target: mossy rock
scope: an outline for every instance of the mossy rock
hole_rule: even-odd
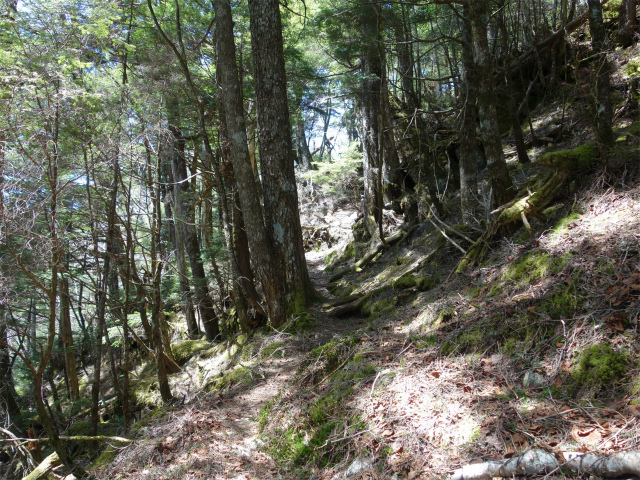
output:
[[[239,365],[233,369],[222,374],[214,381],[208,384],[205,388],[206,392],[217,391],[219,392],[227,389],[233,385],[243,382],[247,377],[250,371],[247,367]]]
[[[171,350],[175,360],[178,365],[184,365],[187,361],[198,353],[205,350],[209,349],[211,345],[208,341],[202,340],[188,340],[171,345]]]
[[[430,289],[434,287],[436,283],[435,277],[431,276],[415,276],[411,274],[406,274],[392,282],[392,287],[397,290],[400,290],[417,287],[421,291],[425,291]]]
[[[537,159],[537,163],[555,168],[561,170],[580,171],[589,169],[598,157],[597,149],[592,144],[585,144],[571,150],[567,150],[551,152],[546,153]]]
[[[577,384],[592,387],[601,387],[618,383],[626,377],[629,371],[630,365],[629,355],[627,352],[614,350],[608,343],[600,343],[588,347],[581,352],[577,360],[577,364],[571,375],[572,378]]]

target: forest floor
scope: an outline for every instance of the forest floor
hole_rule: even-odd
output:
[[[264,338],[278,347],[252,364],[249,377],[220,393],[197,394],[185,406],[151,411],[137,431],[136,443],[121,449],[113,462],[95,472],[98,478],[196,479],[395,478],[444,478],[464,464],[509,457],[535,445],[555,452],[568,451],[610,453],[640,448],[640,408],[638,402],[638,316],[640,308],[640,181],[631,177],[632,182],[601,189],[602,184],[571,198],[563,214],[525,242],[504,241],[482,267],[458,277],[448,276],[459,256],[449,244],[440,243],[442,283],[424,292],[418,292],[369,317],[331,318],[318,305],[311,310],[316,326],[299,333],[276,332]],[[404,245],[385,253],[374,268],[384,272],[415,250],[427,251],[434,243],[420,244],[426,233],[418,231]],[[349,341],[339,360],[309,382],[310,357],[317,363],[328,359],[314,354],[322,344]],[[317,429],[309,419],[309,409],[321,403],[333,425],[320,444],[313,443]],[[338,397],[343,406],[318,402],[344,383],[332,376],[350,367],[366,373],[348,377],[348,394]],[[321,251],[309,253],[311,275],[323,293],[328,283]],[[377,275],[353,272],[350,282],[365,284]],[[310,458],[295,457],[300,444],[321,452],[319,458],[303,448]],[[303,442],[295,445],[296,430],[289,427],[297,422]],[[585,356],[593,345],[609,346]],[[358,354],[367,367],[353,366]]]
[[[486,258],[459,275],[452,273],[462,256],[451,240],[468,249],[469,243],[460,235],[447,239],[430,223],[419,224],[362,270],[353,269],[331,284],[328,277],[358,259],[366,246],[352,244],[351,227],[358,214],[352,179],[326,165],[301,191],[302,219],[311,277],[324,296],[368,295],[366,301],[350,315],[334,318],[322,304],[312,306],[301,330],[259,331],[247,341],[225,344],[226,360],[207,366],[212,351],[198,352],[172,380],[172,387],[183,400],[182,406],[146,408],[132,430],[133,445],[114,449],[94,464],[93,472],[99,479],[402,479],[446,478],[463,465],[513,457],[535,446],[556,454],[570,452],[606,454],[640,449],[640,350],[638,326],[640,306],[640,124],[636,117],[618,116],[616,123],[616,150],[610,165],[579,175],[539,218],[529,218],[533,232],[529,235],[523,228],[495,244]],[[558,124],[570,126],[551,144],[530,149],[534,161],[547,149],[570,149],[591,141],[591,126],[580,88],[560,84],[562,102],[549,101],[533,112],[533,126],[541,139],[557,131]],[[518,166],[508,137],[505,152],[516,186],[522,187],[542,170],[540,165]],[[317,181],[321,177],[344,183],[343,195],[323,195]],[[389,234],[402,227],[391,213],[384,220]],[[449,213],[458,201],[450,195]]]

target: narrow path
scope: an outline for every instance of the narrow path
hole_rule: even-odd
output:
[[[197,479],[280,480],[291,478],[279,470],[270,456],[259,451],[260,442],[258,438],[260,413],[264,405],[276,395],[293,378],[306,352],[315,347],[360,327],[365,320],[358,318],[337,319],[326,316],[318,306],[313,306],[310,311],[316,320],[315,329],[297,335],[277,334],[275,340],[284,342],[284,352],[278,351],[251,370],[251,380],[234,386],[224,394],[202,394],[186,405],[176,408],[162,408],[146,413],[147,425],[139,427],[137,441],[132,445],[121,449],[114,462],[95,472],[97,479],[154,479],[161,480],[176,479],[193,480]],[[327,297],[328,276],[324,272],[324,252],[312,251],[308,257],[309,273],[319,291]]]

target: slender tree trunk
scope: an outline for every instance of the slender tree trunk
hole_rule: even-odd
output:
[[[311,170],[312,155],[309,149],[309,145],[306,136],[304,121],[301,117],[296,123],[296,135],[298,146],[298,152],[300,164],[304,170]]]
[[[182,230],[186,251],[189,258],[198,310],[208,341],[219,340],[220,333],[217,316],[209,292],[208,281],[205,274],[195,222],[195,217],[193,197],[188,178],[184,148],[184,140],[181,130],[175,125],[169,127],[172,131],[175,143],[172,149],[172,168],[174,180],[174,194],[179,206],[179,217],[182,224]],[[176,221],[176,232],[180,227]],[[197,331],[197,325],[192,327]]]
[[[13,383],[11,364],[7,346],[8,346],[7,325],[6,317],[7,313],[4,305],[0,304],[0,394],[0,402],[2,402],[2,407],[5,408],[9,418],[15,421],[15,417],[21,414],[21,409],[14,395],[13,389],[11,387]]]
[[[480,119],[480,127],[486,154],[490,181],[493,193],[493,202],[494,206],[504,205],[514,198],[515,192],[503,155],[501,137],[499,129],[494,88],[494,69],[487,36],[487,27],[489,20],[488,0],[475,0],[469,4],[476,49],[478,76],[478,111]]]
[[[634,39],[636,33],[637,21],[637,7],[638,3],[637,0],[622,0],[619,11],[618,42],[624,46],[630,46]]]
[[[158,185],[154,184],[151,164],[147,163],[147,181],[149,189],[153,191],[153,200],[151,234],[151,250],[152,288],[151,300],[152,310],[151,312],[158,382],[162,401],[169,404],[174,398],[170,389],[164,357],[164,351],[162,335],[162,328],[163,314],[161,290],[163,263],[160,258],[161,244],[161,209]],[[160,168],[159,167],[160,160],[158,157],[155,167],[155,178],[158,178]]]
[[[595,65],[596,73],[596,98],[594,127],[597,145],[601,155],[605,156],[613,146],[614,140],[612,127],[613,119],[613,110],[610,95],[610,77],[611,67],[607,58],[606,43],[606,34],[604,26],[602,10],[600,0],[588,0],[589,14],[589,24],[592,41],[592,49],[596,57]]]
[[[59,320],[61,329],[60,335],[63,344],[64,352],[66,375],[68,383],[70,397],[76,400],[79,396],[79,386],[75,358],[75,351],[71,325],[70,306],[69,281],[68,273],[69,267],[69,259],[67,254],[64,264],[64,271],[61,273],[59,281],[60,285],[60,316]]]
[[[460,188],[462,219],[467,226],[477,223],[479,208],[477,178],[477,166],[476,159],[477,153],[476,128],[477,110],[476,106],[477,100],[477,74],[473,51],[473,38],[469,6],[464,4],[462,14],[462,75],[463,84],[462,91],[462,116],[460,124]]]
[[[200,335],[200,332],[197,320],[195,316],[191,290],[189,280],[187,273],[187,262],[185,253],[184,230],[182,227],[185,221],[180,214],[181,210],[181,190],[178,186],[174,184],[172,190],[173,194],[172,196],[175,231],[175,251],[181,297],[182,308],[184,313],[189,337],[196,338]],[[169,177],[175,180],[176,176],[175,168],[172,160],[172,175]],[[172,155],[179,154],[172,149]]]

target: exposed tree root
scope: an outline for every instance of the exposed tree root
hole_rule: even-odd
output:
[[[540,475],[555,472],[577,475],[593,475],[599,477],[611,478],[623,475],[640,475],[640,451],[623,452],[607,456],[572,452],[554,453],[540,449],[532,449],[520,456],[504,460],[487,462],[464,466],[453,473],[451,480],[489,480],[494,477],[512,477],[516,475]]]
[[[491,212],[498,215],[490,223],[485,232],[469,249],[456,268],[455,273],[462,273],[467,267],[483,258],[496,234],[510,224],[518,220],[522,221],[529,232],[532,232],[527,217],[540,216],[543,209],[553,202],[576,172],[587,170],[594,162],[597,156],[597,151],[592,145],[586,144],[572,150],[546,153],[538,159],[537,163],[550,167],[553,171],[538,182],[533,188],[533,192],[527,187],[523,195]]]
[[[375,257],[386,248],[387,248],[401,242],[410,235],[417,226],[413,226],[408,230],[401,229],[390,236],[385,238],[383,242],[379,242],[374,246],[368,250],[366,254],[357,262],[350,266],[339,270],[330,277],[328,281],[333,282],[338,280],[351,271],[360,271],[372,262]]]

